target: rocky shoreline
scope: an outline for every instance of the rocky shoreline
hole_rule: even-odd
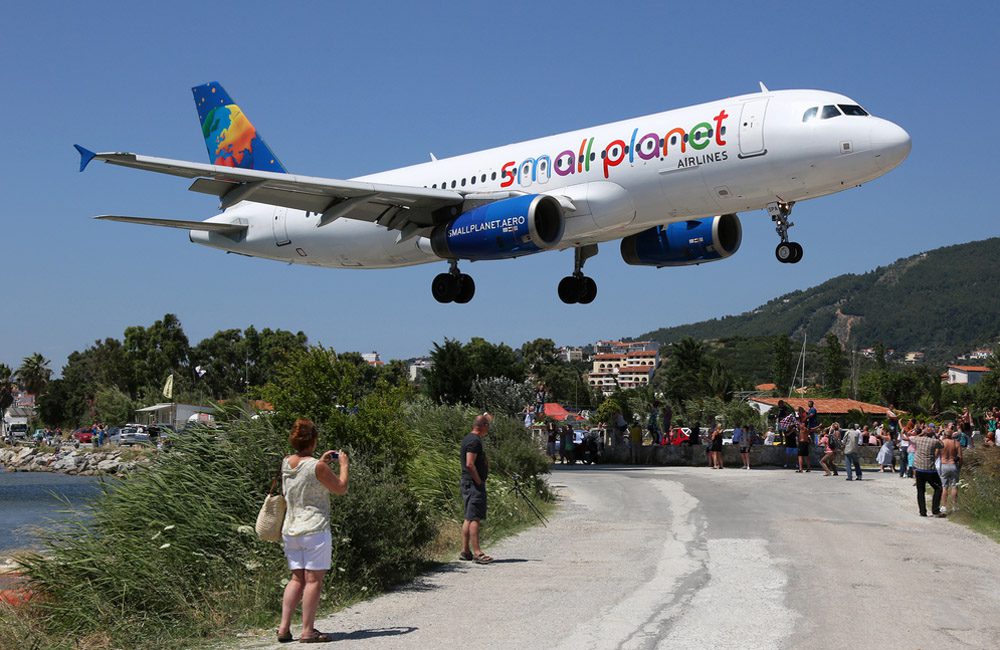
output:
[[[106,450],[87,450],[65,445],[53,452],[41,451],[34,446],[0,448],[0,464],[6,471],[17,472],[55,472],[72,475],[83,475],[87,476],[102,475],[122,476],[142,466],[149,464],[150,460],[147,456],[137,456],[120,448],[113,448]],[[122,459],[127,455],[129,459]]]

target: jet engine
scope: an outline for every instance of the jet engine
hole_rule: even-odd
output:
[[[430,237],[432,249],[437,256],[447,259],[489,260],[510,258],[534,253],[551,248],[560,242],[564,229],[564,215],[560,203],[551,196],[534,194],[504,199],[480,206],[463,213],[450,222],[435,228]]]
[[[672,223],[655,227],[621,239],[621,254],[626,264],[662,267],[667,266],[681,266],[719,260],[731,256],[739,249],[742,237],[741,224],[736,214],[727,214],[718,216]]]

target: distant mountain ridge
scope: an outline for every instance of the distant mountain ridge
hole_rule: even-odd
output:
[[[894,348],[900,356],[908,351],[923,351],[928,362],[946,362],[977,347],[994,345],[1000,337],[1000,237],[936,249],[905,258],[863,274],[843,274],[810,289],[787,293],[749,312],[691,324],[659,329],[638,337],[669,343],[688,336],[701,340],[767,336],[786,334],[799,339],[805,332],[810,342],[817,342],[831,332],[858,349],[874,346],[879,340],[888,348]]]

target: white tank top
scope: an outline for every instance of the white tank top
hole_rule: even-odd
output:
[[[319,481],[316,475],[316,466],[319,461],[314,458],[306,458],[301,460],[296,467],[292,468],[289,463],[289,458],[284,458],[282,465],[283,490],[286,501],[286,513],[282,531],[282,535],[297,536],[320,532],[329,529],[330,493]]]

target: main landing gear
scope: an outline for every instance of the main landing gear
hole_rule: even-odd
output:
[[[794,202],[773,202],[767,205],[767,210],[776,226],[776,231],[782,240],[775,249],[775,255],[780,263],[798,263],[803,257],[803,248],[799,243],[788,241],[788,231],[794,224],[789,218]]]
[[[598,254],[598,248],[596,243],[584,246],[576,247],[574,251],[574,271],[572,275],[564,277],[558,284],[558,294],[561,301],[567,304],[589,304],[597,297],[597,285],[593,279],[583,274],[582,269],[586,260]]]
[[[470,302],[475,293],[475,284],[472,277],[459,271],[457,260],[450,260],[450,272],[438,274],[432,282],[432,294],[439,303],[448,303],[452,302],[463,304]]]

